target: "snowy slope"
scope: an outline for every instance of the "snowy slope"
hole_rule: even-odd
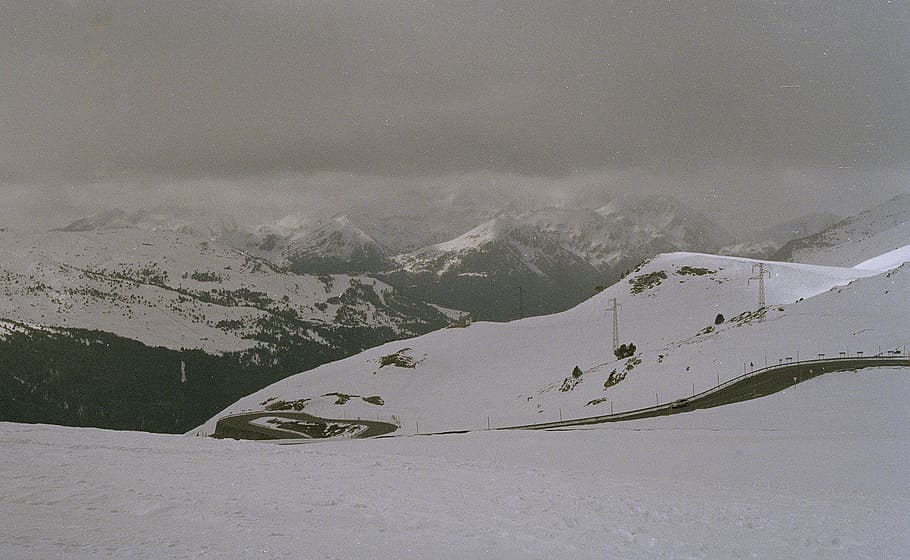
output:
[[[718,253],[723,255],[738,256],[753,258],[768,258],[779,250],[787,243],[793,240],[813,235],[841,221],[840,217],[830,213],[812,213],[804,216],[781,223],[758,232],[751,236],[750,240],[738,243],[721,248]]]
[[[854,266],[853,268],[870,270],[874,270],[882,272],[890,270],[910,261],[910,245],[906,245],[862,262]]]
[[[905,194],[894,198],[880,205],[862,212],[838,223],[812,236],[792,241],[770,258],[781,260],[838,266],[851,266],[881,254],[901,247],[910,243],[910,194]]]
[[[301,276],[276,269],[271,263],[213,241],[173,231],[122,228],[24,234],[10,231],[0,232],[0,317],[36,324],[103,330],[146,343],[171,348],[198,348],[213,352],[235,351],[260,344],[270,325],[279,323],[292,330],[309,323],[316,329],[312,336],[318,338],[318,328],[339,326],[376,328],[387,327],[398,333],[420,333],[420,323],[445,324],[446,316],[430,306],[396,306],[389,286],[373,279],[343,275],[329,277]]]
[[[504,266],[516,264],[542,276],[546,276],[557,268],[566,264],[583,265],[579,258],[562,248],[551,238],[513,216],[501,215],[481,225],[454,239],[409,253],[395,256],[394,261],[402,271],[413,273],[430,273],[440,276],[450,271],[466,274],[486,272],[472,267],[470,261],[480,254],[490,254],[505,261]],[[508,258],[494,253],[508,253],[516,258]]]
[[[766,292],[769,308],[757,313],[757,282],[749,282],[756,260],[688,253],[661,255],[600,294],[564,313],[503,324],[475,323],[467,328],[439,331],[415,339],[386,345],[281,381],[234,404],[223,412],[261,408],[265,399],[278,398],[289,401],[311,397],[305,411],[329,417],[341,414],[396,419],[406,432],[433,430],[486,427],[488,421],[499,426],[565,418],[587,416],[637,408],[684,397],[742,373],[744,367],[757,367],[783,359],[862,350],[868,355],[910,343],[906,327],[906,303],[910,290],[910,264],[885,275],[869,270],[767,262]],[[639,351],[633,360],[616,360],[612,352],[612,317],[606,310],[614,297],[620,305],[620,340],[634,343]],[[386,405],[379,407],[352,400],[346,405],[334,405],[334,398],[320,397],[332,392],[381,396]],[[414,367],[382,366],[383,359],[396,353],[413,362]],[[570,374],[577,365],[584,373],[577,380]],[[718,313],[727,319],[722,325],[713,324]],[[605,388],[610,378],[626,377]],[[215,418],[204,427],[211,434]]]
[[[548,559],[553,558],[804,558],[808,559],[903,558],[910,549],[910,524],[905,505],[910,502],[910,435],[906,404],[910,398],[910,378],[905,370],[865,370],[858,373],[828,374],[765,398],[711,410],[571,432],[481,432],[460,435],[329,442],[295,446],[0,423],[0,556],[17,560],[65,557],[72,559],[117,559],[432,558]]]

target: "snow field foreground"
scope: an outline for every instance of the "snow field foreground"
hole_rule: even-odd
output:
[[[662,254],[591,299],[563,313],[507,323],[475,323],[463,329],[443,329],[415,339],[388,344],[280,381],[235,403],[200,428],[199,433],[213,433],[217,417],[245,410],[259,410],[276,401],[304,403],[304,412],[328,418],[360,417],[401,423],[399,434],[506,426],[601,415],[640,408],[691,396],[753,369],[784,361],[862,353],[866,356],[897,349],[903,352],[910,341],[905,311],[910,291],[910,264],[889,272],[762,261],[691,253]],[[609,311],[614,297],[619,304],[620,343],[633,342],[637,349],[634,358],[617,360],[612,351],[612,317]],[[748,281],[762,263],[770,276],[765,279],[767,310],[758,313],[756,281]],[[384,405],[376,407],[356,398],[339,402],[335,394],[382,397]],[[724,316],[722,324],[714,324],[718,313]]]
[[[18,424],[0,424],[0,556],[6,559],[191,558],[245,559],[324,558],[650,558],[902,558],[910,554],[910,476],[906,467],[910,462],[910,375],[904,368],[828,374],[765,398],[705,411],[602,427],[558,432],[492,432],[355,441],[333,441],[294,446]]]

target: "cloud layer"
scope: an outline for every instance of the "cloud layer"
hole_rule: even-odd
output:
[[[509,3],[291,2],[11,2],[0,8],[0,113],[0,178],[8,182],[104,180],[142,175],[173,177],[244,177],[278,173],[336,172],[386,176],[434,176],[482,171],[553,177],[595,169],[649,168],[684,171],[703,162],[750,166],[860,168],[906,167],[910,153],[910,5],[903,3],[810,2],[778,3],[684,2]]]

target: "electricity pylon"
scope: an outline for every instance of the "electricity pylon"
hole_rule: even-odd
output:
[[[770,272],[765,267],[764,263],[753,264],[752,269],[753,277],[749,278],[749,284],[753,280],[758,280],[759,290],[759,307],[764,308],[766,304],[765,293],[765,288],[764,279],[766,275],[770,279]]]
[[[622,307],[617,301],[615,297],[611,299],[612,305],[605,310],[612,311],[613,315],[613,348],[614,352],[618,349],[619,345],[618,318],[618,310]]]

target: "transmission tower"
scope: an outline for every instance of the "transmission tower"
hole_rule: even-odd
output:
[[[612,306],[607,308],[606,311],[612,311],[613,315],[613,347],[614,353],[619,346],[618,314],[618,310],[622,307],[617,301],[615,297],[611,299]]]
[[[753,277],[749,278],[749,284],[753,280],[757,280],[759,287],[759,307],[764,308],[766,304],[764,279],[766,275],[770,279],[770,272],[765,267],[764,263],[753,264],[752,269]]]

